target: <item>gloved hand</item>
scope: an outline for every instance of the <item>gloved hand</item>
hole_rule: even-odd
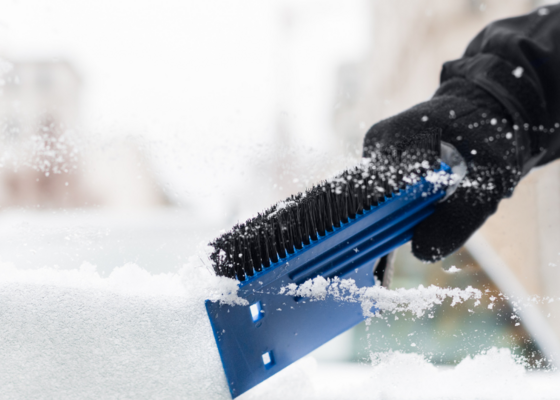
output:
[[[476,85],[462,78],[453,78],[443,83],[431,100],[417,105],[397,115],[376,124],[366,133],[363,156],[369,158],[372,152],[396,147],[424,131],[440,129],[442,141],[453,145],[465,159],[467,166],[467,174],[453,195],[443,202],[437,205],[435,213],[419,224],[415,229],[412,241],[412,249],[415,256],[422,261],[432,262],[437,261],[460,248],[497,208],[499,202],[510,195],[521,177],[524,159],[529,147],[526,129],[516,126],[506,110],[494,97]]]

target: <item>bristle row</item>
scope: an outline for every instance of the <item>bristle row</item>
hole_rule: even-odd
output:
[[[242,281],[265,269],[310,244],[395,195],[408,186],[415,183],[429,171],[437,167],[437,157],[432,157],[431,162],[426,162],[427,154],[434,156],[436,145],[432,138],[426,138],[424,145],[429,149],[415,152],[396,150],[392,153],[374,154],[371,162],[345,172],[335,177],[272,207],[265,212],[235,227],[212,242],[214,251],[210,256],[217,274]]]

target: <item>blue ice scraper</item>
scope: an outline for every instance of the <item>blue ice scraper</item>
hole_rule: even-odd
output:
[[[379,155],[369,162],[339,175],[281,203],[221,236],[213,242],[214,252],[211,257],[217,273],[240,281],[238,296],[248,301],[245,306],[223,304],[206,300],[206,306],[232,397],[237,397],[327,342],[365,319],[360,302],[337,301],[332,296],[320,301],[280,294],[281,289],[292,283],[300,284],[315,277],[353,279],[357,287],[367,287],[388,279],[391,252],[411,239],[414,227],[433,212],[437,202],[449,194],[457,182],[457,174],[464,174],[465,167],[455,151],[437,139],[416,147],[412,152],[408,150]]]

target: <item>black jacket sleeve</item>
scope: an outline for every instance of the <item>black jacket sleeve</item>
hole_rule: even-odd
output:
[[[525,174],[534,165],[541,165],[560,157],[560,3],[538,9],[527,15],[497,21],[489,25],[472,40],[462,58],[444,64],[441,76],[441,83],[455,77],[463,77],[489,92],[508,110],[518,129],[527,131],[528,135],[520,135],[528,139],[520,146],[520,162]]]

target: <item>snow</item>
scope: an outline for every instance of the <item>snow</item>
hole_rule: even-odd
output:
[[[521,78],[524,72],[524,71],[523,67],[519,66],[512,71],[512,74],[517,78]]]
[[[454,173],[450,173],[443,171],[429,171],[426,177],[426,181],[430,182],[434,187],[435,192],[442,187],[447,187],[452,186],[458,184],[461,179],[461,175]]]
[[[188,395],[194,398],[227,398],[228,392],[221,370],[221,365],[204,307],[203,300],[212,284],[210,273],[203,280],[204,272],[186,267],[177,274],[165,274],[153,275],[133,264],[118,268],[106,278],[101,277],[92,265],[86,265],[74,270],[59,270],[48,268],[33,270],[21,270],[9,265],[2,265],[0,275],[0,355],[0,384],[3,398],[16,399],[43,398],[73,399],[126,398],[176,398]],[[192,276],[197,284],[188,281]]]
[[[123,23],[146,19],[117,17],[129,14],[129,4],[116,5],[101,36],[90,34],[100,21],[107,22],[106,7],[90,8],[56,1],[46,8],[33,1],[23,7],[13,3],[4,15],[10,26],[4,53],[19,59],[60,56],[74,60],[87,85],[85,116],[92,132],[106,131],[107,136],[136,131],[146,136],[146,145],[159,155],[159,166],[167,175],[166,184],[176,189],[182,201],[211,202],[205,182],[221,187],[249,182],[243,164],[249,153],[261,170],[272,152],[243,150],[247,141],[271,141],[277,130],[268,127],[281,111],[293,135],[306,146],[329,142],[331,98],[323,93],[331,93],[340,62],[360,58],[368,46],[365,2],[355,2],[348,10],[332,4],[317,15],[312,6],[293,3],[285,10],[308,35],[291,37],[276,19],[278,4],[258,5],[252,0],[220,7],[209,5],[201,19],[190,5],[162,10],[171,20],[164,29],[146,31],[144,22],[132,27]],[[208,229],[213,213],[200,213],[203,223],[191,215],[153,213],[149,223],[135,215],[107,215],[92,213],[71,215],[74,224],[67,225],[61,215],[74,214],[66,210],[44,212],[23,210],[23,218],[2,212],[0,229],[0,399],[60,399],[151,398],[230,399],[229,393],[204,305],[206,299],[246,305],[236,294],[237,282],[213,275],[198,256],[184,262],[201,230]],[[456,368],[438,368],[422,355],[393,352],[371,354],[371,364],[319,364],[309,356],[244,395],[241,399],[378,399],[557,398],[560,387],[557,373],[530,373],[506,349],[496,349],[464,360]],[[361,301],[366,316],[374,303],[388,314],[408,312],[403,318],[416,317],[437,306],[448,307],[466,301],[480,302],[478,290],[429,287],[390,291],[379,287],[359,289],[350,281],[331,282],[319,279],[295,288],[315,297],[338,296],[340,301]],[[4,149],[1,163],[34,166],[47,175],[63,171],[78,164],[77,150],[95,144],[79,140],[69,133],[51,141],[31,143],[25,157]],[[122,31],[144,39],[122,60]],[[315,64],[301,64],[316,35],[326,45],[313,57]],[[173,46],[160,46],[177,38],[187,50],[178,58]],[[154,1],[136,7],[137,15],[152,16]],[[268,73],[280,58],[287,62],[279,76]],[[291,180],[305,185],[314,175],[307,173]],[[172,72],[153,76],[160,65],[172,65]],[[12,65],[0,59],[0,75],[9,71]],[[247,25],[253,28],[240,32],[222,28]],[[222,59],[236,60],[224,74]],[[299,151],[308,152],[305,159],[318,158],[298,142]],[[225,163],[221,154],[232,154],[237,162]],[[70,166],[58,162],[60,154],[69,156]],[[200,199],[190,198],[191,187],[195,187]],[[214,35],[217,25],[229,35]],[[519,298],[516,308],[526,307],[526,301]],[[215,119],[215,110],[223,110],[223,118]],[[239,43],[251,44],[240,53]],[[326,164],[308,161],[323,170]],[[204,102],[212,105],[201,112]],[[197,1],[195,9],[206,3]]]
[[[445,299],[450,298],[452,307],[465,301],[473,299],[477,302],[482,296],[482,292],[469,286],[465,289],[453,288],[441,288],[434,285],[426,287],[420,284],[418,288],[410,289],[402,288],[391,290],[378,285],[371,287],[358,288],[353,279],[326,279],[322,277],[317,277],[300,285],[290,284],[282,288],[280,292],[289,296],[308,297],[317,300],[323,300],[329,295],[340,301],[357,301],[361,303],[364,316],[369,317],[379,317],[387,313],[410,312],[417,317],[421,317],[426,311],[431,309],[436,305],[441,305]],[[373,314],[372,309],[374,307],[382,310],[382,314]]]
[[[86,263],[76,269],[39,268],[35,269],[20,269],[10,264],[0,264],[0,382],[3,398],[17,399],[38,398],[74,399],[79,398],[160,398],[229,399],[229,394],[204,306],[205,298],[233,302],[237,302],[235,281],[213,276],[197,257],[174,273],[153,274],[131,263],[117,268],[106,277],[99,274],[96,267]],[[423,355],[394,353],[372,354],[372,365],[349,364],[323,365],[307,357],[245,394],[241,399],[274,398],[307,399],[440,399],[556,398],[560,387],[557,373],[529,373],[524,369],[522,360],[516,360],[506,349],[494,350],[466,359],[453,369],[433,366]],[[433,287],[391,291],[378,287],[357,291],[350,281],[338,281],[337,289],[330,283],[320,279],[306,287],[315,293],[338,293],[341,299],[348,299],[348,289],[365,301],[377,301],[382,308],[390,311],[408,309],[416,315],[450,297],[455,302],[477,299],[481,293],[473,289],[445,289]]]
[[[521,361],[512,356],[509,350],[493,348],[483,354],[466,358],[454,368],[442,368],[434,366],[423,355],[392,352],[373,354],[370,365],[348,364],[342,368],[338,365],[320,365],[311,358],[306,358],[278,374],[246,394],[243,399],[346,399],[390,400],[411,399],[481,399],[556,399],[560,384],[558,373],[529,373],[523,367]]]

